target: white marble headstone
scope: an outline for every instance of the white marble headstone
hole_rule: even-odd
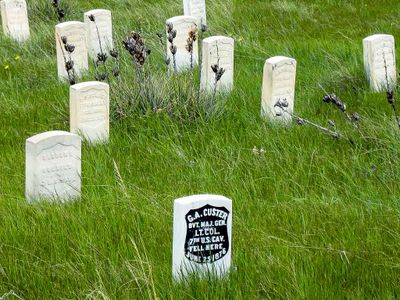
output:
[[[191,16],[196,17],[197,21],[197,23],[199,26],[208,24],[207,23],[206,12],[206,1],[204,0],[183,0],[184,11],[184,15],[187,16]]]
[[[372,90],[377,91],[387,90],[388,86],[392,89],[396,83],[396,70],[395,47],[395,38],[391,35],[381,34],[377,34],[368,37],[363,40],[364,60],[364,65],[368,81]]]
[[[208,91],[213,91],[215,86],[215,74],[211,68],[211,66],[216,64],[225,69],[225,72],[217,84],[217,90],[229,91],[233,88],[234,70],[234,41],[231,37],[217,36],[204,38],[202,45],[202,65],[201,88]]]
[[[231,264],[232,242],[232,201],[224,196],[212,195],[195,195],[174,200],[174,207],[173,240],[173,276],[178,281],[193,273],[199,276],[206,276],[211,274],[216,276],[221,277],[229,271]]]
[[[281,56],[276,56],[266,60],[264,67],[262,91],[262,104],[261,115],[265,118],[275,121],[291,122],[291,116],[280,108],[275,106],[279,100],[288,102],[288,107],[284,109],[288,112],[293,113],[294,109],[296,70],[297,63],[295,59]]]
[[[109,138],[109,85],[101,82],[94,81],[92,82],[85,82],[73,85],[70,88],[70,127],[72,133],[81,134],[86,139],[92,143],[98,143],[107,142]]]
[[[65,67],[65,59],[68,59],[69,55],[65,49],[61,39],[63,36],[67,37],[67,43],[75,46],[75,51],[70,55],[74,63],[74,69],[77,76],[80,76],[82,72],[86,71],[88,68],[88,60],[87,37],[87,33],[86,26],[83,22],[73,21],[69,21],[56,25],[56,30],[55,35],[56,41],[57,57],[58,75],[59,79],[68,79],[68,74]]]
[[[68,132],[60,131],[51,131],[36,135],[26,140],[26,198],[28,202],[34,202],[42,200],[50,200],[61,202],[65,202],[79,197],[81,190],[81,138],[77,135]]]
[[[102,52],[108,54],[113,48],[113,42],[112,19],[112,15],[110,10],[100,9],[96,9],[86,12],[84,15],[84,21],[87,27],[87,33],[89,56],[93,59],[97,59],[97,54]],[[90,21],[89,16],[91,16],[92,14],[95,18],[95,22]],[[101,49],[100,46],[100,41],[101,43]]]
[[[19,42],[23,42],[27,40],[30,36],[29,24],[28,17],[27,9],[27,5],[25,0],[1,0],[0,4],[2,23],[3,30],[6,35]]]
[[[191,57],[190,53],[186,50],[187,40],[189,36],[189,33],[192,29],[197,27],[197,22],[195,17],[187,16],[179,16],[168,19],[165,24],[173,24],[173,29],[177,31],[177,35],[174,41],[174,44],[177,48],[176,58],[176,62],[177,70],[180,71],[190,68],[191,62]],[[198,65],[198,38],[193,46],[193,65]],[[168,49],[167,50],[168,58],[171,60],[169,65],[172,70],[174,67],[173,56],[170,49],[171,43],[167,40]]]

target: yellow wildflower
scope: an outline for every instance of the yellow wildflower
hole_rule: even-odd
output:
[[[5,65],[4,69],[7,70],[11,69],[10,68],[10,66],[9,65]]]
[[[18,55],[16,56],[15,57],[15,61],[18,61],[22,58]]]

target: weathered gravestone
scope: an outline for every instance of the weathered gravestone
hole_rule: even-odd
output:
[[[368,81],[372,90],[377,91],[392,89],[396,83],[396,70],[395,47],[395,41],[393,35],[377,34],[368,37],[363,40],[364,60],[364,65]]]
[[[297,64],[296,60],[288,57],[277,56],[268,59],[265,63],[264,68],[262,92],[262,104],[261,115],[265,118],[275,121],[291,122],[291,118],[290,113],[293,113],[294,109],[295,84],[296,78],[296,68]],[[280,101],[287,102],[288,107],[283,109],[275,105]]]
[[[26,198],[28,202],[33,202],[41,200],[50,200],[64,202],[80,197],[81,188],[81,138],[74,134],[62,131],[51,131],[36,135],[26,140]]]
[[[193,56],[186,50],[187,40],[189,36],[189,32],[197,27],[197,21],[195,17],[187,16],[179,16],[168,19],[166,22],[168,32],[168,24],[172,25],[174,31],[176,29],[176,37],[172,44],[167,40],[168,49],[167,54],[170,61],[169,67],[174,70],[175,64],[177,71],[181,71],[190,68],[191,64],[196,65],[198,64],[198,39],[194,42],[193,47]],[[176,51],[175,58],[171,51],[171,45],[176,46]]]
[[[101,82],[94,81],[92,82],[85,82],[73,85],[70,88],[70,124],[71,132],[82,135],[86,139],[92,143],[96,143],[107,142],[109,138],[109,85]]]
[[[212,36],[214,37],[204,38],[202,46],[202,65],[201,86],[203,90],[213,91],[216,86],[217,90],[229,91],[233,88],[234,70],[234,41],[231,37],[217,36]],[[216,75],[212,69],[212,65],[217,65],[225,70],[225,72],[215,87],[216,79],[215,81]]]
[[[108,54],[111,49],[113,49],[113,41],[112,20],[112,16],[111,11],[103,9],[96,9],[86,12],[84,15],[84,20],[87,27],[87,43],[89,52],[89,56],[93,59],[96,59],[99,53],[103,53]],[[91,16],[94,16],[94,21],[91,21]]]
[[[232,201],[226,197],[215,195],[196,195],[175,200],[174,205],[173,246],[173,276],[178,281],[193,273],[200,276],[214,275],[220,277],[229,272],[231,264],[232,240]]]
[[[28,16],[27,9],[27,5],[25,0],[1,0],[0,4],[2,23],[3,30],[6,35],[19,42],[24,42],[29,38],[30,34]]]
[[[88,60],[87,37],[87,33],[86,26],[83,22],[73,21],[69,21],[71,22],[66,22],[56,25],[56,31],[55,35],[56,41],[57,57],[58,75],[59,79],[68,79],[68,73],[65,67],[65,63],[71,58],[74,64],[74,71],[77,76],[80,76],[82,72],[86,71],[88,68]],[[75,46],[74,50],[70,55],[66,50],[64,46],[62,41],[62,37],[66,37],[68,44]]]
[[[199,26],[208,24],[207,23],[206,16],[206,5],[205,0],[183,0],[184,11],[184,15],[187,16],[191,16],[196,17],[197,21],[197,23]]]

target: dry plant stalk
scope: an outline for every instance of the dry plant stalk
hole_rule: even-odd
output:
[[[103,51],[103,46],[102,44],[98,26],[96,22],[95,16],[93,14],[89,16],[89,20],[95,24],[97,35],[100,51],[97,55],[97,60],[94,61],[95,68],[96,72],[95,79],[98,81],[103,81],[107,80],[108,84],[110,84],[107,67],[106,66],[106,62],[108,58],[108,54]],[[99,73],[98,66],[101,64],[103,68],[103,71],[101,75]]]
[[[190,94],[191,101],[193,101],[194,80],[194,52],[193,54],[194,48],[194,44],[197,40],[197,33],[198,35],[197,25],[194,24],[188,34],[188,38],[186,42],[186,50],[189,52],[190,56],[190,91],[189,96]]]
[[[201,29],[199,33],[199,54],[199,82],[201,83],[202,79],[202,67],[203,62],[202,43],[204,33],[207,31],[207,27],[205,24],[201,24]],[[199,84],[198,88],[197,101],[201,100],[200,99],[201,91],[201,84],[200,84]]]
[[[385,70],[386,88],[386,97],[389,104],[392,108],[399,130],[400,128],[400,118],[398,114],[397,108],[395,102],[394,90],[393,89],[390,85],[389,78],[387,61],[386,58],[385,53],[383,53],[383,57]]]
[[[357,124],[357,123],[360,119],[360,115],[356,112],[352,113],[351,115],[347,112],[347,108],[346,104],[342,102],[340,98],[335,94],[334,93],[332,94],[328,94],[323,97],[323,102],[327,103],[327,104],[331,103],[340,110],[343,114],[345,118],[354,128],[358,130],[359,126]]]
[[[60,7],[60,0],[52,0],[52,4],[54,8],[57,15],[58,21],[61,22],[62,22],[65,16],[65,10]]]
[[[177,51],[177,47],[174,43],[174,41],[177,35],[177,31],[174,28],[172,23],[168,23],[167,26],[168,40],[170,44],[170,46],[169,48],[171,53],[173,57],[173,65],[174,73],[176,76],[178,72],[177,68],[176,55]]]
[[[58,41],[63,55],[65,66],[65,68],[67,72],[70,85],[72,85],[76,84],[77,80],[76,72],[75,71],[74,66],[74,62],[71,55],[75,50],[75,46],[71,44],[68,43],[68,40],[66,36],[59,37],[59,35],[57,39]],[[67,52],[68,56],[65,54],[65,50]]]
[[[276,107],[280,108],[282,112],[287,114],[297,121],[299,125],[309,125],[321,131],[326,134],[330,135],[334,138],[341,138],[351,142],[348,138],[339,132],[336,128],[336,126],[333,121],[328,121],[329,124],[335,128],[335,131],[331,130],[330,129],[317,124],[299,116],[298,116],[291,112],[287,110],[289,104],[286,99],[280,99],[275,103],[274,107]],[[278,117],[282,114],[277,114]]]
[[[219,50],[218,45],[216,45],[217,53],[217,64],[212,65],[211,68],[214,74],[214,80],[213,96],[212,98],[214,102],[217,93],[218,83],[220,81],[226,70],[224,68],[220,67],[220,61]]]

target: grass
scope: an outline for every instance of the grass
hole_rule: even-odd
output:
[[[338,0],[298,1],[264,1],[258,0],[208,1],[208,35],[230,35],[236,40],[235,90],[228,98],[224,115],[216,120],[189,122],[159,114],[136,115],[123,122],[113,122],[110,145],[94,147],[83,144],[83,188],[81,201],[65,205],[28,205],[24,198],[24,178],[25,140],[34,134],[55,129],[68,130],[68,86],[56,80],[54,28],[57,19],[48,0],[29,1],[32,39],[21,47],[0,34],[0,299],[253,299],[358,299],[373,298],[388,299],[400,297],[398,281],[400,274],[400,161],[400,134],[384,94],[369,93],[362,65],[362,38],[375,33],[388,33],[400,37],[400,3],[388,0],[343,1]],[[233,233],[233,262],[236,269],[223,281],[193,279],[186,284],[173,284],[171,271],[173,199],[198,193],[217,193],[233,199],[234,206]],[[345,141],[335,140],[309,127],[275,127],[261,120],[260,109],[262,70],[265,59],[275,55],[286,55],[298,59],[295,113],[325,125],[329,117],[346,133],[352,133],[340,112],[322,102],[323,89],[339,95],[351,111],[358,111],[362,117],[361,126],[372,139],[359,141],[353,146]],[[153,52],[149,64],[163,72],[164,68],[156,32],[163,31],[165,19],[182,13],[180,1],[139,0],[75,1],[62,2],[67,12],[67,20],[82,20],[84,11],[95,8],[112,8],[115,28],[121,37],[131,30],[141,31]],[[253,155],[253,146],[266,149],[263,155]]]

